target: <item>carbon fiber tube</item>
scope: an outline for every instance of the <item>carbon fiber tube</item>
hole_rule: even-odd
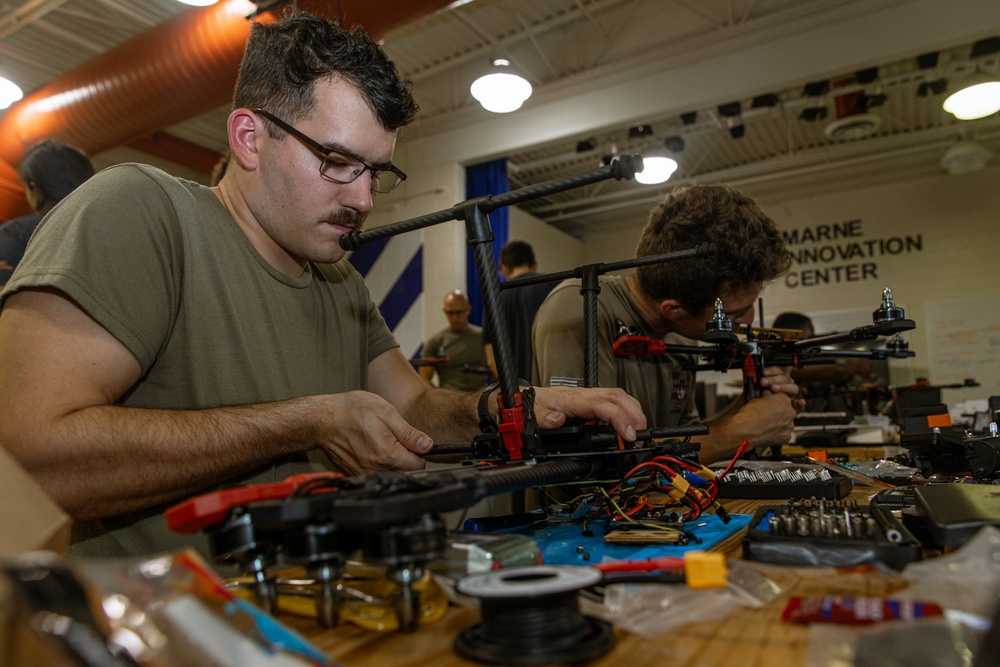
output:
[[[491,244],[493,236],[488,217],[479,207],[474,207],[466,215],[467,239],[472,251],[480,281],[485,316],[489,318],[494,332],[493,345],[501,392],[505,406],[510,407],[514,406],[514,396],[519,390],[518,380],[506,318],[503,315],[500,300],[499,282],[496,278],[496,266]]]
[[[548,461],[534,465],[524,465],[500,467],[482,473],[482,487],[488,496],[537,486],[571,481],[587,475],[592,468],[589,464],[579,459],[564,459],[556,461]]]
[[[642,168],[642,158],[638,155],[625,155],[609,165],[584,173],[553,180],[501,194],[465,201],[451,208],[365,232],[353,231],[341,237],[340,244],[344,250],[356,250],[368,242],[423,228],[451,220],[464,219],[468,206],[473,205],[479,210],[487,214],[499,208],[555,193],[614,178],[619,180],[633,178],[635,173]]]
[[[583,295],[584,357],[584,387],[594,388],[599,386],[598,371],[599,367],[598,346],[598,320],[597,297],[601,290],[598,277],[597,265],[591,265],[584,268],[580,293]]]
[[[609,272],[653,264],[692,258],[704,258],[714,256],[717,252],[717,245],[710,243],[704,243],[692,248],[674,252],[646,256],[617,262],[593,264],[599,276]],[[571,278],[581,278],[586,267],[577,267],[573,269],[518,278],[500,284],[500,290],[515,288],[535,284],[565,280]]]

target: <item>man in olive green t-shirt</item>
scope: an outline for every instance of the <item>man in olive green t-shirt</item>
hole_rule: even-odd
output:
[[[220,485],[277,480],[292,472],[332,468],[351,474],[388,469],[417,470],[436,438],[448,442],[470,441],[478,432],[478,392],[458,393],[427,386],[402,355],[359,275],[342,258],[341,237],[364,224],[377,194],[391,191],[406,178],[392,163],[397,129],[409,123],[417,110],[408,86],[379,46],[360,29],[344,30],[336,23],[303,13],[274,23],[253,23],[227,124],[231,161],[218,187],[208,188],[143,165],[121,165],[98,174],[64,200],[43,221],[0,298],[0,441],[75,521],[72,555],[145,555],[195,543],[165,531],[163,507]],[[569,416],[606,419],[629,441],[646,424],[637,403],[622,391],[547,391],[536,394],[536,414],[541,427],[557,427]]]
[[[460,391],[481,390],[487,385],[488,372],[485,353],[482,346],[482,329],[468,321],[472,309],[465,294],[459,290],[452,290],[445,295],[443,311],[448,319],[448,327],[431,336],[423,347],[422,356],[427,363],[419,368],[420,375],[430,383],[437,373],[439,387]]]

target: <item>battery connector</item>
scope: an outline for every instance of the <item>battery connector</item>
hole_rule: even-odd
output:
[[[684,567],[686,582],[690,588],[697,589],[720,588],[727,586],[728,570],[724,554],[720,552],[696,551],[690,551],[684,554]]]
[[[676,475],[670,479],[671,487],[667,494],[668,496],[677,501],[682,501],[687,495],[691,485],[682,475]]]

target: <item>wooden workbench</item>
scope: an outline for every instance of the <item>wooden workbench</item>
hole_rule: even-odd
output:
[[[693,623],[651,640],[617,629],[617,643],[609,653],[586,664],[593,667],[661,667],[665,664],[675,667],[793,667],[805,664],[809,641],[809,627],[781,621],[781,613],[789,595],[829,594],[885,596],[903,586],[902,579],[872,573],[831,575],[830,569],[768,568],[769,576],[790,592],[759,610],[744,608],[715,623]],[[451,606],[442,620],[431,626],[422,627],[415,633],[381,635],[346,626],[324,631],[317,629],[313,620],[286,618],[281,619],[304,633],[316,646],[348,667],[433,665],[437,667],[469,667],[479,664],[460,657],[451,649],[454,638],[460,630],[479,622],[479,612]]]
[[[592,667],[662,667],[666,664],[675,667],[793,667],[805,664],[809,643],[809,627],[781,621],[781,613],[790,595],[838,594],[856,596],[886,596],[904,586],[903,578],[873,572],[837,574],[830,568],[797,568],[762,566],[770,577],[785,590],[784,594],[760,609],[743,608],[717,622],[692,623],[651,640],[616,628],[617,642],[610,652],[588,663]],[[421,628],[411,634],[394,633],[376,634],[346,624],[331,630],[321,630],[312,619],[283,616],[282,621],[301,632],[319,648],[348,667],[432,665],[436,667],[469,667],[479,664],[459,657],[451,647],[459,630],[479,622],[479,611],[451,606],[441,621]],[[730,500],[725,503],[731,513],[752,514],[761,504],[773,504],[777,501]],[[715,548],[731,558],[741,558],[742,531]],[[855,490],[854,497],[864,500],[871,491]]]

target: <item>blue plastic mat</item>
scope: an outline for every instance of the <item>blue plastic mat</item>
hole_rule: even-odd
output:
[[[583,524],[570,522],[556,523],[539,523],[506,531],[530,536],[538,542],[545,564],[591,565],[607,561],[633,560],[669,556],[682,556],[686,551],[708,549],[747,526],[752,519],[751,515],[734,514],[727,525],[714,515],[708,515],[684,525],[686,532],[694,538],[684,546],[659,544],[639,545],[608,544],[604,542],[604,522],[590,522],[586,528],[593,535],[584,535]]]

